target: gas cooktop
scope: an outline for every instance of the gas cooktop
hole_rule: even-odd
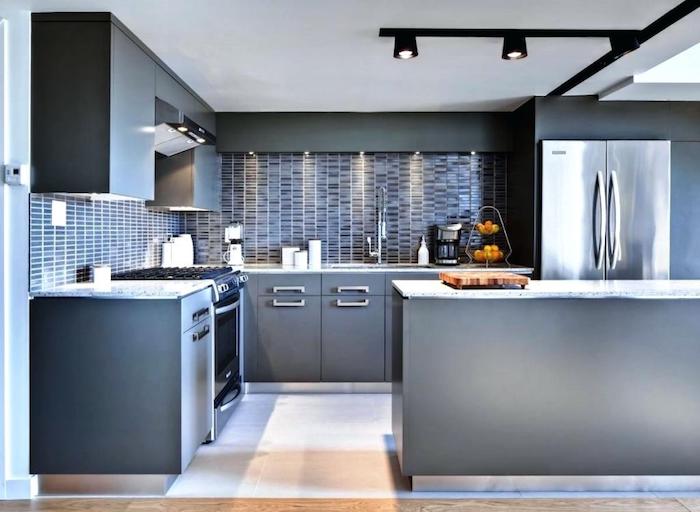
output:
[[[228,267],[220,266],[222,267],[173,267],[163,268],[157,267],[133,270],[119,273],[111,275],[113,280],[190,280],[215,279],[232,274],[238,274],[240,271],[235,271]]]

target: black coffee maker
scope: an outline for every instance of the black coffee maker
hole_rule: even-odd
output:
[[[462,226],[461,222],[452,224],[440,225],[436,226],[435,249],[434,253],[435,263],[439,265],[459,265],[459,250]]]

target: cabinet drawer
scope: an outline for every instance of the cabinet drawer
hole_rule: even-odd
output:
[[[208,318],[211,314],[212,298],[212,291],[208,288],[186,297],[181,300],[181,332],[185,332],[189,330],[198,323]]]
[[[330,273],[322,275],[322,295],[345,295],[352,294],[375,295],[384,295],[384,288],[385,274],[380,271],[375,273],[352,273],[342,274]]]
[[[321,287],[321,278],[320,274],[298,273],[300,274],[280,274],[260,275],[259,282],[259,293],[262,295],[319,295]]]
[[[322,312],[322,380],[334,382],[381,382],[385,379],[384,312],[384,296],[353,295],[347,296],[323,297]]]
[[[320,382],[321,350],[321,317],[320,298],[311,296],[300,297],[286,296],[281,297],[271,296],[261,296],[258,300],[258,335],[257,368],[256,376],[259,381],[276,382]]]

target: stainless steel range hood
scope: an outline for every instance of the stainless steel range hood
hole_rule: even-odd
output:
[[[174,106],[156,97],[156,110],[155,151],[165,156],[171,156],[194,148],[204,144],[215,144],[216,140],[215,136],[186,116]]]

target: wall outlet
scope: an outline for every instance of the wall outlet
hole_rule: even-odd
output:
[[[57,227],[65,227],[67,219],[66,208],[66,202],[57,200],[52,200],[51,210],[52,222],[52,226]]]

